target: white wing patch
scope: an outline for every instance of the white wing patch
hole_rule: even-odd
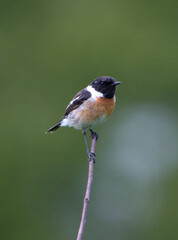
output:
[[[75,98],[71,101],[70,102],[68,106],[74,104],[72,103],[76,101],[76,100],[80,98],[80,96],[79,96]]]

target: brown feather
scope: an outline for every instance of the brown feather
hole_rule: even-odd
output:
[[[79,93],[78,92],[72,100],[70,104],[67,106],[66,111],[64,116],[66,117],[70,112],[76,109],[85,101],[89,98],[91,97],[91,93],[85,89],[81,90]]]

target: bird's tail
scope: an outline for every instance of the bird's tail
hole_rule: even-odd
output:
[[[49,132],[51,133],[57,130],[61,125],[62,120],[60,121],[49,129],[49,130],[46,131],[46,133],[50,133]]]

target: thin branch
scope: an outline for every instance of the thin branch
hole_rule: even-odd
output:
[[[91,147],[91,152],[89,161],[89,165],[88,178],[86,191],[84,199],[82,214],[80,225],[78,232],[77,239],[75,240],[82,240],[82,238],[86,221],[86,217],[87,213],[88,203],[90,199],[91,185],[92,185],[93,177],[93,171],[95,159],[95,147],[98,136],[96,133],[91,131],[92,140]]]

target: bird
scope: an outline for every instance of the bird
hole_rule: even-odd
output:
[[[58,128],[67,126],[72,127],[78,130],[82,130],[82,132],[86,146],[88,155],[89,155],[89,160],[91,154],[89,150],[86,138],[86,129],[90,129],[92,135],[94,133],[91,128],[94,126],[102,123],[109,118],[113,111],[115,107],[116,98],[115,95],[116,86],[122,83],[117,81],[112,77],[108,76],[102,76],[97,78],[85,88],[78,92],[70,102],[67,107],[64,115],[60,121],[49,129],[46,133],[52,133],[58,129]]]

